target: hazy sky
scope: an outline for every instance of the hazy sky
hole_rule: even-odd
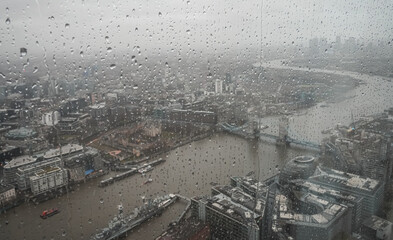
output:
[[[51,56],[55,53],[57,58],[64,57],[78,57],[82,51],[84,56],[113,57],[127,49],[133,50],[135,46],[140,46],[142,51],[169,54],[176,52],[200,54],[228,49],[254,48],[262,45],[279,45],[291,43],[300,44],[307,43],[311,37],[326,37],[332,41],[339,34],[343,39],[351,37],[376,40],[380,39],[391,40],[393,31],[393,1],[373,0],[282,0],[245,1],[233,0],[186,0],[182,1],[168,0],[162,1],[140,0],[133,1],[119,0],[60,0],[0,0],[1,63],[3,64],[6,56],[19,57],[20,47],[26,47],[29,58],[40,57],[45,53]],[[262,19],[262,39],[261,36],[261,17]]]

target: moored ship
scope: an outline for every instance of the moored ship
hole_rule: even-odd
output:
[[[119,212],[108,224],[108,227],[104,228],[98,233],[91,237],[92,240],[107,240],[116,239],[127,234],[131,230],[154,216],[161,214],[164,209],[176,201],[177,195],[169,194],[162,197],[158,197],[153,200],[148,200],[145,204],[140,207],[135,209],[132,214],[128,216],[124,216],[122,204],[117,207]]]

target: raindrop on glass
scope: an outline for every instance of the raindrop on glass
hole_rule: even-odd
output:
[[[20,48],[20,56],[23,57],[27,55],[27,49],[25,48]]]

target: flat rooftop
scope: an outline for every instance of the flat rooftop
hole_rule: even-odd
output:
[[[338,191],[330,188],[324,185],[318,184],[320,183],[315,183],[305,180],[296,180],[291,182],[293,184],[301,187],[308,192],[324,196],[330,196],[335,198],[339,198],[350,201],[357,201],[361,199],[361,197],[348,194],[341,191]]]
[[[7,191],[11,189],[12,189],[16,188],[12,185],[10,184],[1,183],[3,184],[0,184],[0,193],[6,192]]]
[[[54,172],[60,171],[62,169],[58,167],[52,167],[48,166],[50,167],[45,167],[35,173],[36,176],[39,176]]]
[[[393,225],[392,222],[389,221],[385,219],[383,219],[374,215],[369,218],[366,219],[363,223],[363,225],[375,230],[381,229],[392,228]]]
[[[252,222],[256,223],[255,220],[256,218],[260,217],[260,215],[253,212],[246,207],[239,203],[233,201],[230,197],[221,193],[217,195],[216,194],[213,198],[209,198],[207,201],[207,206],[216,210],[227,216],[245,224],[248,222]]]
[[[105,106],[105,103],[101,103],[97,104],[89,106],[89,108],[94,109],[101,109],[105,108],[106,104]]]
[[[4,166],[5,169],[16,168],[20,167],[21,166],[29,164],[34,163],[37,159],[31,156],[27,155],[23,155],[12,159],[9,163]]]
[[[283,195],[276,195],[276,201],[279,207],[279,211],[278,215],[280,219],[292,223],[290,224],[324,227],[331,224],[337,218],[343,214],[347,209],[347,207],[343,205],[332,203],[313,194],[307,193],[302,199],[302,200],[311,204],[316,204],[323,207],[323,211],[319,212],[315,214],[307,214],[297,213],[291,210],[289,202],[287,198]]]
[[[268,186],[265,183],[257,181],[257,180],[251,177],[231,177],[231,180],[235,181],[238,185],[239,184],[244,188],[251,192],[254,196],[254,198],[257,191],[258,193],[258,195],[263,195],[267,194],[268,190]]]
[[[358,175],[347,173],[332,169],[318,167],[315,175],[310,177],[309,180],[313,182],[316,181],[322,183],[331,185],[337,188],[343,188],[354,191],[360,191],[368,193],[372,193],[376,191],[381,185],[379,181],[366,177],[362,177]]]
[[[255,211],[257,214],[261,214],[262,215],[264,211],[266,202],[266,196],[256,199],[252,196],[244,192],[241,188],[237,187],[227,186],[216,186],[211,189],[213,189],[220,193],[225,195],[231,199],[231,201],[238,203],[245,207],[251,211]]]
[[[74,153],[83,150],[83,148],[81,145],[75,144],[68,144],[66,145],[61,147],[61,151],[60,148],[52,149],[48,150],[44,155],[44,158],[47,159],[60,156],[62,153],[62,155],[66,155]]]

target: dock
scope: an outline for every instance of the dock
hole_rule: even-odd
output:
[[[142,169],[148,166],[156,166],[166,161],[166,160],[161,158],[148,163],[147,163],[141,166],[135,167],[134,165],[133,167],[129,166],[118,166],[118,168],[125,169],[130,169],[113,177],[108,178],[99,182],[99,187],[104,187],[114,183],[115,182],[126,178],[135,175],[141,169]]]

